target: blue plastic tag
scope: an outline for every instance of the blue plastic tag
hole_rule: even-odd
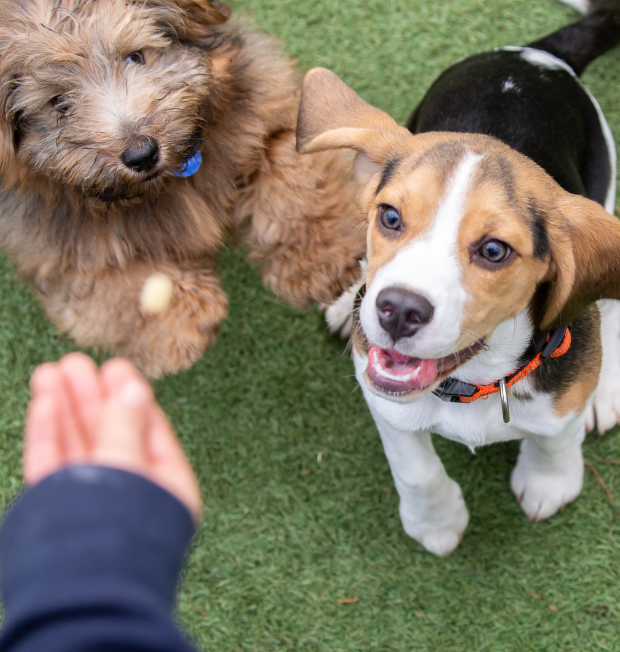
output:
[[[191,176],[197,172],[201,165],[202,157],[200,151],[196,150],[194,154],[182,164],[181,168],[177,171],[173,173],[179,177],[187,177]]]

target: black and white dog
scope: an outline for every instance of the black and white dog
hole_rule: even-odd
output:
[[[620,1],[578,2],[588,14],[577,22],[527,46],[502,48],[471,57],[446,70],[435,82],[403,128],[366,103],[331,72],[317,68],[306,75],[298,125],[298,147],[302,153],[347,147],[358,151],[359,208],[368,218],[368,261],[353,336],[353,351],[357,377],[379,430],[401,500],[400,511],[405,531],[435,554],[446,555],[456,548],[469,516],[458,485],[448,477],[431,444],[431,431],[472,447],[517,438],[524,439],[510,485],[529,519],[546,519],[580,494],[583,478],[581,446],[588,425],[603,431],[615,425],[620,415],[620,304],[602,299],[620,299],[620,224],[613,216],[616,192],[616,152],[612,134],[598,104],[578,78],[592,60],[620,43]],[[334,328],[346,322],[357,287],[328,309],[328,321]]]

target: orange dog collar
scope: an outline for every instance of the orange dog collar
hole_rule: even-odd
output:
[[[487,385],[470,384],[450,377],[443,381],[433,392],[437,396],[443,400],[453,402],[469,403],[481,398],[486,398],[490,395],[496,393],[502,393],[502,405],[505,423],[509,422],[508,404],[506,390],[530,374],[542,364],[548,364],[554,359],[561,356],[567,352],[571,344],[570,326],[564,326],[548,333],[545,343],[530,362],[505,377]]]

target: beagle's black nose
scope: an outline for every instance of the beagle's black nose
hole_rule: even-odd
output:
[[[138,138],[134,138],[130,143],[127,149],[121,154],[121,159],[125,166],[137,172],[147,172],[154,168],[159,159],[159,144],[154,138],[148,137],[142,137]]]
[[[401,338],[408,337],[414,334],[432,319],[434,308],[428,300],[420,295],[408,290],[397,287],[389,287],[380,291],[376,300],[376,308],[380,325],[392,338],[394,343]]]

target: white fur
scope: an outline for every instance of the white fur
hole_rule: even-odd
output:
[[[354,303],[358,293],[365,282],[367,261],[363,259],[360,263],[360,279],[346,291],[333,303],[326,307],[325,314],[325,318],[330,332],[335,333],[339,332],[342,338],[346,338],[350,336],[352,328],[353,320]]]
[[[589,7],[589,0],[560,0],[560,2],[572,7],[578,11],[585,14]]]
[[[615,426],[620,420],[620,302],[609,300],[598,302],[601,313],[601,338],[603,353],[599,382],[591,403],[586,410],[586,430],[593,430],[596,424],[598,430],[601,434]]]
[[[505,93],[512,91],[518,94],[522,90],[517,86],[512,77],[508,77],[504,82],[502,86],[502,92]]]
[[[521,48],[521,57],[530,63],[537,66],[549,69],[567,69],[572,70],[564,61],[544,51],[530,48]]]
[[[440,556],[448,555],[458,544],[468,522],[469,517],[460,488],[456,482],[449,478],[433,448],[429,432],[405,432],[394,429],[371,405],[371,411],[378,427],[400,499],[400,515],[403,526],[407,534],[418,541],[429,551]]]
[[[459,165],[440,204],[434,220],[429,230],[400,250],[392,260],[376,274],[363,300],[360,312],[361,325],[367,337],[374,345],[384,348],[394,347],[403,354],[423,358],[438,358],[452,353],[460,334],[461,312],[467,296],[461,280],[461,272],[457,251],[457,237],[472,176],[481,157],[473,154],[467,154]],[[381,290],[395,286],[406,288],[425,297],[435,307],[432,321],[412,337],[400,339],[395,346],[388,333],[380,326],[376,308],[376,299]]]
[[[532,436],[522,441],[518,461],[511,475],[511,488],[522,508],[530,520],[536,522],[549,518],[564,506],[578,497],[582,489],[584,466],[581,445],[585,435],[584,415],[581,415],[571,421],[563,431],[555,437],[551,438]]]

